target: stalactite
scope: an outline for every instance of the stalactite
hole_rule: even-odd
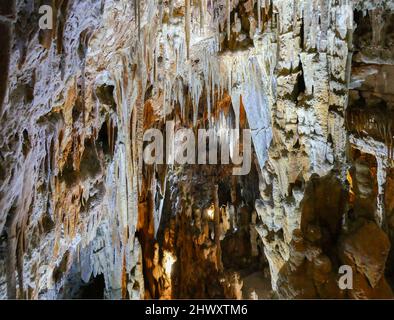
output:
[[[141,8],[140,0],[136,0],[137,2],[137,9],[136,9],[138,13],[137,15],[138,31],[138,36],[139,40],[141,37]]]
[[[190,1],[192,0],[185,0],[185,35],[187,51],[187,59],[191,58],[190,57],[190,48],[191,30],[191,14]]]
[[[205,10],[204,0],[198,0],[199,9],[200,23],[200,31],[202,32],[203,29],[205,24],[205,15],[204,8]]]
[[[227,40],[230,41],[231,35],[231,8],[231,0],[226,0],[226,4],[227,22]]]
[[[16,279],[15,275],[16,265],[16,231],[14,226],[8,229],[7,238],[7,244],[6,263],[7,295],[7,299],[16,299],[17,295],[16,288]]]
[[[134,20],[136,25],[138,37],[139,40],[141,40],[141,0],[134,0]],[[151,3],[148,3],[145,10],[149,12],[150,7]]]
[[[261,32],[262,28],[262,25],[261,20],[262,22],[261,13],[261,0],[259,0],[257,1],[257,5],[258,21],[258,32]]]

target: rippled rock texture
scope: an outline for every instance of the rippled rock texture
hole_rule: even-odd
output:
[[[392,298],[394,282],[394,172],[393,168],[394,102],[394,2],[390,0],[75,0],[2,0],[0,7],[0,181],[0,298],[39,299],[84,298],[131,299],[154,298]],[[242,176],[233,175],[234,165],[149,165],[143,162],[144,131],[154,128],[164,132],[169,119],[179,128],[211,128],[217,132],[232,127],[251,130],[253,152],[251,172]],[[39,7],[49,4],[53,10],[53,27],[41,30]],[[350,266],[353,273],[353,289],[342,289],[338,286],[343,265]]]

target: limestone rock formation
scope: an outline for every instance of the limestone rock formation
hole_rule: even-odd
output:
[[[41,299],[86,298],[129,299],[172,298],[392,298],[394,282],[394,143],[394,0],[120,0],[3,0],[0,4],[0,254],[0,299]],[[166,135],[165,163],[148,164],[144,160],[146,131],[166,132],[171,122],[175,129],[211,129],[219,138],[220,151],[227,150],[232,161],[217,164],[175,163],[171,157],[174,148],[183,145],[182,139],[170,144]],[[250,129],[252,146],[251,167],[246,175],[238,175],[237,151],[248,144],[246,134],[240,139],[226,134],[228,129]],[[345,289],[339,285],[342,265],[351,266],[353,285]],[[50,28],[42,28],[43,6],[52,10]]]

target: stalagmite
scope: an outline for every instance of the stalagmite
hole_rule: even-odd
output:
[[[221,257],[222,256],[220,240],[221,236],[220,219],[220,210],[219,206],[218,189],[218,185],[215,185],[213,189],[214,212],[214,240],[216,245],[217,259],[217,264],[218,262],[217,268],[222,271],[223,267]]]

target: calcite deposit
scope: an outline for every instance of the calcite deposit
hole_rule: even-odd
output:
[[[51,299],[86,298],[128,299],[219,298],[246,299],[339,298],[363,299],[393,298],[394,275],[394,145],[394,0],[2,0],[0,4],[0,247],[0,299]],[[145,163],[146,131],[165,132],[171,122],[175,129],[209,130],[220,137],[220,151],[228,150],[232,161],[217,164],[177,163],[169,155],[182,140],[171,146],[165,136],[165,163]],[[238,174],[237,151],[248,142],[226,135],[229,129],[251,130],[251,167],[247,174]],[[50,27],[42,28],[43,6],[49,6]]]

